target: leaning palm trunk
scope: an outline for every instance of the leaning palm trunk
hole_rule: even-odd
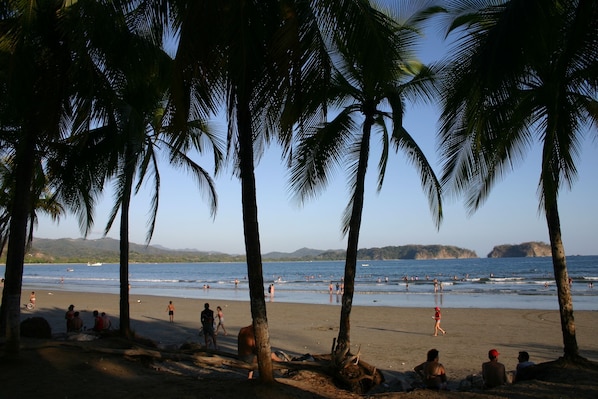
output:
[[[334,351],[334,364],[338,367],[343,365],[347,354],[350,354],[350,316],[354,292],[359,237],[363,211],[365,179],[369,154],[369,141],[372,123],[370,118],[366,118],[363,129],[363,135],[360,149],[359,162],[356,177],[354,195],[349,226],[346,260],[344,278],[344,290],[342,298],[341,314],[339,332],[336,347]]]
[[[250,297],[250,304],[255,336],[260,382],[274,382],[266,308],[264,293],[264,286],[258,218],[254,165],[253,138],[249,108],[246,102],[241,101],[237,111],[239,144],[239,166],[242,191],[242,208]]]
[[[579,356],[578,346],[576,338],[573,310],[573,305],[566,263],[565,252],[561,236],[560,221],[557,203],[546,207],[546,216],[550,240],[554,274],[556,283],[564,347],[564,358],[568,360],[578,360]]]
[[[31,183],[33,178],[34,162],[34,144],[31,136],[24,134],[17,149],[15,195],[11,206],[12,210],[5,273],[5,283],[2,301],[3,319],[6,335],[5,354],[12,357],[18,356],[20,344],[20,306],[25,253],[27,238],[27,227],[29,207],[31,200]]]

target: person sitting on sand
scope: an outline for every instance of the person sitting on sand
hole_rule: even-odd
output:
[[[254,329],[253,325],[249,325],[249,326],[241,328],[238,335],[238,359],[253,366],[257,363],[257,348],[256,346]],[[276,353],[272,352],[271,357],[273,361],[285,361],[276,355]],[[253,369],[248,372],[248,379],[252,379],[254,373]]]
[[[484,386],[487,388],[491,388],[506,384],[507,380],[506,372],[504,364],[498,362],[499,352],[495,349],[491,349],[488,354],[489,361],[482,364],[482,375],[484,382]]]
[[[439,363],[439,351],[435,349],[430,349],[427,354],[427,360],[414,368],[414,370],[422,379],[427,389],[433,389],[437,390],[446,389],[446,385],[447,379],[445,369],[443,365]]]
[[[102,326],[105,331],[110,329],[111,327],[111,321],[110,319],[105,312],[102,312],[101,315],[102,320],[103,324]]]
[[[518,357],[518,362],[515,373],[514,377],[514,381],[521,381],[525,380],[530,379],[529,373],[531,369],[536,363],[529,361],[529,353],[525,351],[520,351]]]
[[[79,332],[82,330],[83,326],[83,322],[81,318],[79,317],[80,313],[77,311],[78,312],[74,312],[74,314],[70,324],[71,330],[69,331],[75,332]]]
[[[98,332],[102,332],[103,328],[103,320],[102,318],[97,310],[94,310],[93,313],[94,321],[94,325],[92,329],[93,331]]]

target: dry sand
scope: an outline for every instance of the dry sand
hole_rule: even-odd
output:
[[[489,349],[496,348],[501,354],[500,359],[509,371],[515,369],[518,352],[524,350],[530,352],[531,360],[537,363],[552,361],[561,356],[563,346],[558,312],[541,310],[471,309],[442,309],[442,326],[448,333],[443,336],[433,337],[434,309],[379,307],[354,307],[351,316],[351,341],[353,354],[360,350],[363,359],[389,374],[407,372],[425,359],[426,352],[432,348],[438,349],[449,378],[454,383],[471,374],[479,373]],[[266,303],[272,350],[282,350],[291,356],[307,354],[330,354],[332,343],[338,332],[340,305],[320,305],[277,303],[275,299]],[[131,327],[137,334],[152,339],[165,348],[174,347],[186,342],[203,343],[203,338],[198,335],[200,313],[206,300],[132,295],[130,299]],[[119,299],[118,295],[37,290],[37,309],[22,312],[23,319],[32,315],[45,317],[50,323],[54,334],[65,332],[64,314],[69,304],[74,304],[87,326],[92,325],[92,311],[96,309],[107,313],[118,327]],[[249,301],[208,301],[214,311],[218,305],[223,308],[228,335],[218,334],[218,344],[222,352],[236,353],[236,336],[240,328],[251,323]],[[598,311],[577,311],[575,315],[576,332],[581,355],[593,361],[598,361],[598,341],[594,336],[598,322]],[[167,308],[170,299],[176,305],[174,323],[169,323]],[[27,303],[30,290],[23,289],[23,303]]]

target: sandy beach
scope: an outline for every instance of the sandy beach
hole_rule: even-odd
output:
[[[541,310],[484,309],[442,309],[442,326],[448,333],[443,336],[433,337],[434,309],[379,307],[353,307],[351,318],[351,341],[353,354],[360,351],[363,359],[388,373],[407,372],[424,360],[426,352],[433,347],[440,351],[440,361],[445,365],[449,379],[454,383],[471,374],[479,373],[489,349],[496,348],[501,354],[500,359],[509,371],[515,369],[518,352],[524,350],[529,351],[532,361],[539,363],[554,360],[562,355],[562,339],[558,312]],[[291,356],[307,354],[330,354],[333,339],[337,336],[340,313],[340,305],[320,305],[277,303],[275,299],[266,298],[272,350],[282,350]],[[185,342],[203,343],[203,338],[199,336],[199,315],[205,300],[133,295],[130,299],[131,325],[136,334],[152,339],[162,347],[174,348]],[[118,326],[119,296],[110,294],[94,294],[60,291],[37,290],[37,309],[22,312],[22,319],[35,315],[44,317],[50,322],[53,334],[65,333],[64,313],[70,304],[74,304],[86,326],[92,326],[92,310],[104,311],[111,317],[113,325]],[[214,311],[218,305],[223,308],[227,335],[218,334],[218,343],[221,351],[236,353],[236,336],[240,328],[251,323],[249,301],[220,301],[209,303]],[[598,361],[598,342],[594,335],[598,320],[598,312],[578,310],[575,314],[577,338],[581,355],[593,361]],[[176,309],[173,324],[168,321],[167,304],[172,299]],[[26,286],[23,290],[23,303],[27,303],[30,291]]]

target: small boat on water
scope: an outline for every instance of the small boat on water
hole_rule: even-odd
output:
[[[72,268],[67,268],[66,271],[69,272],[74,272],[74,269]]]
[[[100,262],[93,263],[89,262],[88,261],[87,266],[91,266],[95,267],[102,266],[102,263]]]
[[[360,265],[363,267],[367,267],[371,266],[367,263],[364,263]]]

